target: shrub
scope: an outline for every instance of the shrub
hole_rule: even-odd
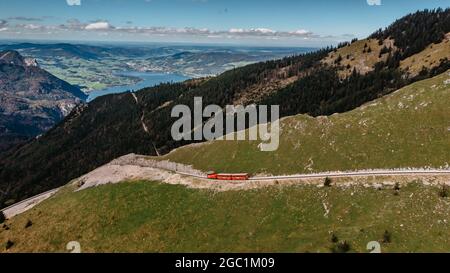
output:
[[[392,48],[391,47],[387,48],[385,45],[380,51],[380,55],[386,54],[392,52]]]
[[[333,233],[330,240],[332,243],[337,243],[339,240],[337,236]]]
[[[397,181],[394,186],[394,195],[397,196],[399,195],[399,192],[401,188],[399,183]]]
[[[449,191],[448,186],[444,185],[443,185],[439,191],[439,196],[442,198],[447,198],[449,195]]]
[[[25,223],[25,228],[28,228],[32,226],[33,224],[31,220],[28,220],[26,224]]]
[[[383,243],[390,243],[391,241],[391,236],[390,232],[386,230],[383,235]]]
[[[351,248],[350,244],[347,241],[343,241],[336,244],[336,245],[331,248],[333,249],[331,249],[333,253],[345,253],[349,252]]]
[[[331,187],[332,183],[332,182],[331,178],[327,177],[326,177],[324,181],[324,186],[327,187]]]
[[[79,188],[81,188],[85,183],[85,181],[79,181],[76,186]]]
[[[335,61],[335,64],[340,64],[343,59],[341,55],[339,55]]]
[[[8,250],[14,245],[14,244],[15,243],[10,240],[8,240],[5,245],[5,249]]]

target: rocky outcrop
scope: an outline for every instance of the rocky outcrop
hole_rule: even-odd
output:
[[[28,139],[39,135],[48,130],[67,115],[76,105],[81,103],[86,99],[86,95],[79,89],[62,80],[61,80],[39,67],[37,61],[31,58],[25,58],[15,51],[2,51],[0,54],[0,152],[4,151],[14,145]]]

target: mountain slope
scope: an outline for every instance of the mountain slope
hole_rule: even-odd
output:
[[[18,148],[8,151],[0,161],[0,173],[3,178],[0,193],[6,193],[3,197],[11,203],[26,196],[32,196],[41,192],[64,184],[76,177],[106,163],[112,159],[128,153],[137,152],[143,154],[155,154],[153,144],[144,129],[141,122],[142,112],[141,106],[137,103],[131,93],[125,93],[100,97],[88,104],[81,105],[70,113],[60,124],[49,131],[41,137]],[[156,107],[164,102],[164,93],[169,95],[177,92],[175,86],[180,90],[189,89],[190,82],[173,85],[162,85],[153,89],[156,93],[149,93],[148,100]],[[143,98],[139,94],[139,101]],[[29,162],[23,165],[24,161]]]
[[[288,186],[283,184],[244,191],[230,191],[222,192],[195,189],[147,181],[134,181],[102,186],[77,192],[70,187],[32,209],[7,221],[5,226],[9,229],[0,228],[0,252],[65,252],[67,243],[74,241],[80,242],[82,253],[97,252],[221,252],[331,252],[340,250],[339,244],[332,242],[333,233],[339,242],[346,241],[350,246],[350,252],[369,252],[366,245],[372,241],[380,242],[382,252],[447,252],[450,233],[447,220],[450,216],[450,204],[447,198],[439,197],[439,186],[428,184],[434,180],[401,179],[392,177],[384,180],[358,178],[351,181],[333,181],[333,187],[319,187],[322,183],[308,185],[304,183]],[[4,247],[8,240],[14,244],[8,250]],[[393,181],[399,181],[399,190],[394,190]],[[32,227],[24,228],[30,220]]]
[[[18,141],[24,140],[41,134],[52,127],[71,111],[73,107],[83,101],[86,97],[79,89],[57,78],[39,67],[35,60],[28,58],[23,58],[17,51],[0,51],[0,152],[4,151]]]
[[[427,69],[433,68],[437,66],[444,60],[449,58],[450,46],[450,33],[447,33],[444,40],[440,42],[431,44],[424,50],[405,59],[401,62],[400,67],[408,72],[409,75],[414,77],[420,74],[424,68]]]
[[[450,164],[450,70],[433,78],[414,83],[382,98],[366,104],[350,112],[313,118],[305,115],[283,118],[280,123],[281,133],[279,150],[272,152],[261,152],[258,146],[261,141],[218,141],[182,147],[161,158],[190,165],[197,169],[205,171],[266,173],[278,175],[316,172],[370,169],[383,169],[417,167],[449,168]]]
[[[315,52],[268,62],[254,64],[228,71],[216,77],[191,81],[179,84],[168,84],[142,90],[136,93],[136,103],[130,94],[112,95],[101,98],[92,102],[87,109],[59,124],[57,128],[41,138],[5,155],[0,158],[0,204],[12,199],[18,200],[58,185],[62,185],[75,178],[119,156],[131,153],[145,153],[150,155],[164,154],[191,141],[174,141],[171,136],[171,126],[176,119],[171,117],[171,111],[174,105],[184,104],[192,108],[195,97],[202,96],[204,105],[215,104],[222,106],[238,103],[280,105],[281,117],[307,113],[311,116],[328,115],[350,111],[369,101],[379,98],[413,82],[436,75],[448,70],[450,66],[448,59],[443,59],[433,68],[424,70],[415,77],[409,76],[400,66],[401,61],[424,50],[432,43],[443,41],[446,33],[450,32],[450,9],[445,10],[425,11],[401,19],[384,31],[378,32],[371,37],[382,43],[387,40],[394,40],[395,50],[378,60],[372,60],[375,56],[366,52],[357,56],[361,61],[370,57],[371,63],[375,63],[373,70],[361,73],[355,69],[346,77],[340,76],[347,68],[338,63],[330,65],[325,61],[329,54],[352,45],[348,42],[336,48],[326,48]],[[401,26],[415,38],[417,31],[423,39],[413,39],[401,36]],[[96,118],[98,106],[104,118],[100,119]],[[422,24],[427,25],[427,33],[423,33]],[[409,50],[406,41],[414,50]],[[120,133],[112,128],[121,128]]]

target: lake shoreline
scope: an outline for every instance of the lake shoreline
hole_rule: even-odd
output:
[[[172,82],[170,83],[181,82],[192,78],[181,74],[174,73],[154,72],[126,71],[123,71],[125,72],[116,73],[115,76],[127,77],[139,79],[135,84],[130,85],[126,85],[114,86],[99,90],[95,90],[87,93],[88,97],[86,101],[90,102],[98,97],[110,94],[115,94],[127,92],[134,92],[142,89],[156,86],[162,83],[165,83]]]

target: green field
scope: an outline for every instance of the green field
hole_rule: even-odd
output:
[[[281,133],[279,150],[272,152],[261,152],[258,147],[259,141],[214,141],[202,145],[188,146],[179,149],[160,159],[168,159],[172,161],[193,165],[197,169],[206,171],[263,173],[274,174],[290,174],[332,171],[417,167],[449,167],[450,160],[450,70],[438,76],[412,84],[393,93],[349,112],[330,116],[313,118],[305,115],[300,115],[286,118],[281,121]]]
[[[143,181],[109,185],[74,193],[68,189],[25,213],[7,221],[8,230],[0,229],[0,252],[4,252],[7,240],[15,243],[7,252],[66,252],[66,244],[70,241],[79,241],[83,252],[285,252],[332,252],[340,242],[346,241],[350,246],[350,252],[368,252],[366,248],[368,241],[379,241],[383,252],[450,252],[450,199],[439,197],[439,187],[412,182],[404,186],[395,195],[393,186],[385,186],[381,189],[361,186],[368,180],[359,180],[360,185],[323,187],[311,186],[275,186],[245,191],[214,192],[207,190],[188,189],[184,187]],[[331,242],[332,234],[336,235],[338,243]],[[326,216],[323,203],[330,211]],[[25,227],[28,220],[33,225]]]
[[[105,59],[92,61],[78,58],[73,58],[57,57],[59,58],[45,59],[39,59],[38,61],[42,67],[57,77],[63,79],[71,84],[81,86],[83,91],[87,93],[91,91],[104,89],[109,87],[134,84],[140,80],[134,78],[115,75],[114,73],[126,71],[128,68],[126,64],[127,59],[117,57],[116,59],[106,58]]]

